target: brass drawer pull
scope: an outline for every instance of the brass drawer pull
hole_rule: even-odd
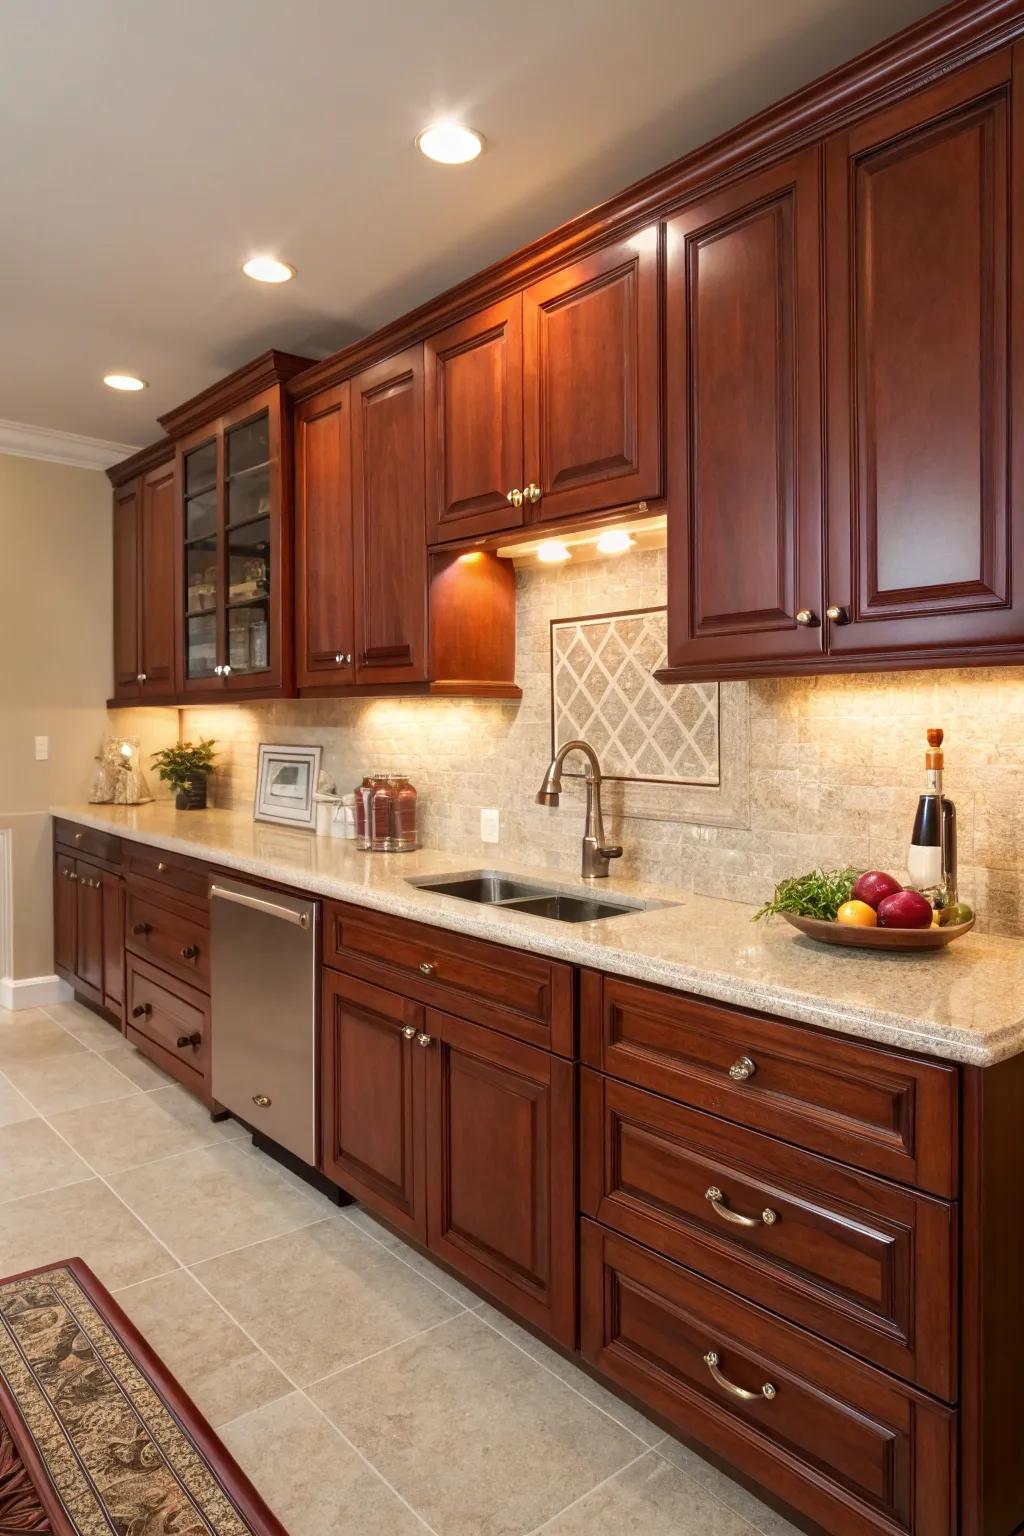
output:
[[[177,1037],[176,1044],[178,1049],[184,1049],[188,1047],[198,1047],[201,1043],[202,1035],[197,1031],[190,1034]]]
[[[151,925],[147,922],[141,921],[136,923],[132,927],[132,934],[135,936],[143,936],[148,935],[151,931]]]
[[[753,1228],[763,1224],[767,1226],[773,1225],[778,1219],[777,1213],[767,1206],[758,1218],[746,1216],[732,1210],[725,1204],[725,1198],[721,1190],[712,1184],[705,1192],[705,1198],[719,1216],[727,1222],[748,1228]]]
[[[726,1378],[719,1368],[719,1357],[716,1351],[710,1350],[703,1357],[710,1373],[717,1385],[736,1397],[744,1401],[773,1400],[776,1396],[776,1389],[772,1383],[766,1381],[758,1392],[750,1391],[733,1383]]]
[[[266,1108],[271,1106],[272,1101],[269,1096],[262,1094],[257,1094],[252,1096],[252,1101],[257,1107]]]
[[[419,964],[418,968],[421,974],[428,977],[434,975],[436,968],[435,964],[424,961]]]
[[[199,954],[199,947],[195,944],[189,944],[182,947],[180,954],[181,958],[185,960],[191,960],[197,958]]]
[[[142,1003],[133,1008],[132,1015],[135,1018],[148,1017],[152,1011],[150,1003]]]
[[[750,1079],[755,1073],[757,1069],[753,1060],[749,1056],[743,1055],[730,1066],[728,1074],[733,1081],[744,1082]]]

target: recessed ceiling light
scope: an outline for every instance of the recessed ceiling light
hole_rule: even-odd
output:
[[[601,534],[596,543],[597,550],[602,554],[611,555],[624,553],[634,546],[635,541],[625,529],[610,529]]]
[[[244,262],[242,268],[243,273],[255,281],[274,284],[287,282],[295,277],[296,269],[289,264],[269,255],[257,255]]]
[[[136,392],[147,388],[147,383],[139,377],[127,374],[111,373],[103,377],[104,384],[113,389],[128,392]]]
[[[441,122],[428,127],[419,134],[416,141],[418,147],[424,155],[433,160],[445,164],[461,164],[475,159],[484,149],[484,137],[474,130],[452,122]]]
[[[560,563],[571,559],[571,552],[563,542],[556,540],[548,540],[539,545],[537,549],[537,558],[542,563]]]

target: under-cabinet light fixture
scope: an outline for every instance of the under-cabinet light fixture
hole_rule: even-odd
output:
[[[288,282],[296,276],[295,267],[272,256],[266,255],[255,255],[242,264],[243,273],[255,281],[270,284],[278,284]]]
[[[536,552],[538,561],[547,564],[558,564],[571,559],[571,553],[566,544],[559,540],[546,540],[538,546]]]
[[[634,546],[635,540],[626,529],[611,529],[601,533],[596,542],[596,550],[603,555],[615,555],[625,553]]]
[[[130,374],[112,373],[104,376],[103,381],[105,385],[113,389],[124,392],[137,392],[143,390],[147,387],[147,382],[138,377]]]
[[[508,534],[508,542],[491,544],[497,557],[522,562],[559,563],[571,558],[575,563],[620,556],[634,549],[639,552],[666,547],[667,521],[664,512],[652,512],[645,501],[634,506],[619,509],[617,522],[611,527],[566,525],[556,533],[537,533],[529,537],[529,525],[517,534]]]
[[[440,122],[428,126],[417,136],[416,145],[426,157],[443,164],[464,164],[478,157],[484,148],[484,137],[474,130],[452,122]]]

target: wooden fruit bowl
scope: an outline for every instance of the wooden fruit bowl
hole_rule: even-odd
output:
[[[940,949],[971,930],[976,922],[974,917],[964,923],[942,927],[934,926],[924,929],[907,929],[858,926],[782,913],[783,917],[793,926],[809,937],[823,943],[845,947],[895,951],[924,951]]]

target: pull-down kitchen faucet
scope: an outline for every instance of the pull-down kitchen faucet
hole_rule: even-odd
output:
[[[585,780],[587,793],[585,830],[582,842],[582,874],[584,878],[607,877],[609,861],[622,855],[622,846],[606,846],[601,804],[601,789],[602,777],[599,763],[593,748],[585,741],[576,738],[562,745],[547,768],[542,785],[536,796],[537,804],[557,806],[560,798],[562,765],[566,756],[573,751],[580,751],[588,761],[588,767]]]

